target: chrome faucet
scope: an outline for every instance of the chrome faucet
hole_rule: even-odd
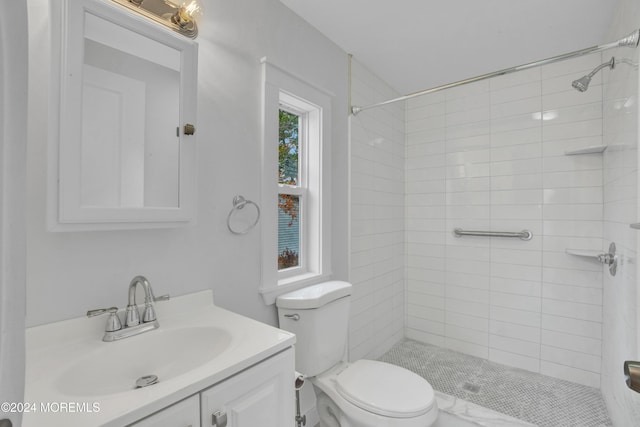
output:
[[[136,326],[140,324],[140,319],[139,310],[136,301],[136,290],[138,284],[142,285],[145,293],[145,309],[144,309],[142,322],[147,323],[156,321],[156,315],[153,303],[157,301],[169,300],[169,295],[164,295],[156,298],[149,282],[144,276],[137,276],[132,279],[129,286],[128,303],[126,310],[126,315],[125,326],[128,327]]]
[[[102,340],[109,342],[129,337],[158,328],[159,327],[153,303],[157,301],[164,301],[170,299],[169,295],[164,295],[159,297],[155,297],[149,281],[143,276],[137,276],[132,279],[129,286],[128,303],[125,314],[125,324],[123,328],[117,314],[117,307],[113,307],[106,309],[89,310],[86,316],[91,317],[106,313],[110,314],[105,330],[105,334]],[[139,310],[136,302],[136,292],[138,284],[142,285],[145,293],[145,307],[141,324],[140,320]]]

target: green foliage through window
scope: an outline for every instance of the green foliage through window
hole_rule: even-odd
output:
[[[279,184],[295,185],[299,185],[298,178],[299,144],[299,116],[284,110],[279,110]]]

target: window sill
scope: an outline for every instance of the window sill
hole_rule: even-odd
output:
[[[269,305],[274,304],[278,296],[311,285],[323,282],[329,280],[331,276],[331,273],[326,274],[308,273],[284,279],[278,281],[277,286],[259,289],[266,304]]]

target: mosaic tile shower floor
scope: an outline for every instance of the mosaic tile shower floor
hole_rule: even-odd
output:
[[[436,390],[537,425],[541,427],[589,427],[612,426],[600,390],[593,388],[499,364],[450,350],[406,339],[395,346],[379,359],[406,368],[420,375],[428,381]]]

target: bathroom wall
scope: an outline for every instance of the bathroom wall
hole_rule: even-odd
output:
[[[502,363],[596,387],[600,385],[602,342],[602,267],[596,261],[565,254],[566,248],[597,250],[602,248],[602,154],[567,156],[564,151],[602,145],[602,96],[601,73],[594,78],[588,91],[580,94],[570,84],[602,62],[600,53],[487,80],[416,98],[407,102],[406,215],[408,337]],[[528,228],[533,234],[533,240],[475,237],[455,238],[452,232],[455,227],[471,230],[519,231]]]
[[[404,336],[404,180],[404,103],[396,103],[391,105],[364,111],[350,118],[350,148],[351,152],[350,179],[351,210],[350,214],[351,238],[350,256],[351,260],[350,279],[354,286],[350,332],[350,359],[377,358]],[[399,96],[396,92],[357,61],[353,59],[351,68],[352,100],[353,105],[363,106]]]
[[[48,121],[49,117],[49,56],[59,54],[50,51],[49,2],[45,0],[29,0],[30,83],[28,144],[27,235],[27,325],[35,325],[84,315],[91,308],[126,304],[128,282],[137,274],[147,275],[157,295],[167,293],[175,296],[211,287],[218,305],[271,324],[277,324],[275,307],[265,305],[258,291],[261,279],[260,228],[242,236],[230,235],[225,222],[235,194],[260,202],[261,192],[261,69],[259,59],[264,57],[315,85],[333,93],[332,178],[333,273],[335,278],[347,278],[347,155],[347,54],[276,0],[238,0],[233,2],[218,0],[203,2],[204,14],[199,25],[198,121],[197,125],[198,165],[197,223],[180,229],[53,233],[47,231],[45,222]]]
[[[638,49],[619,48],[606,53],[606,58],[615,54],[617,66],[604,82],[604,141],[609,147],[604,154],[604,248],[608,248],[610,242],[615,242],[619,256],[620,266],[616,276],[604,275],[602,391],[613,423],[617,426],[627,426],[636,425],[640,416],[640,395],[628,389],[624,381],[623,364],[625,360],[638,360],[640,356],[638,352],[637,292],[637,255],[638,231],[629,228],[629,224],[639,222],[637,205],[638,199],[637,171],[638,111],[638,71],[639,53]],[[640,21],[640,5],[637,1],[623,0],[619,4],[608,35],[611,40],[619,39],[635,29]]]

